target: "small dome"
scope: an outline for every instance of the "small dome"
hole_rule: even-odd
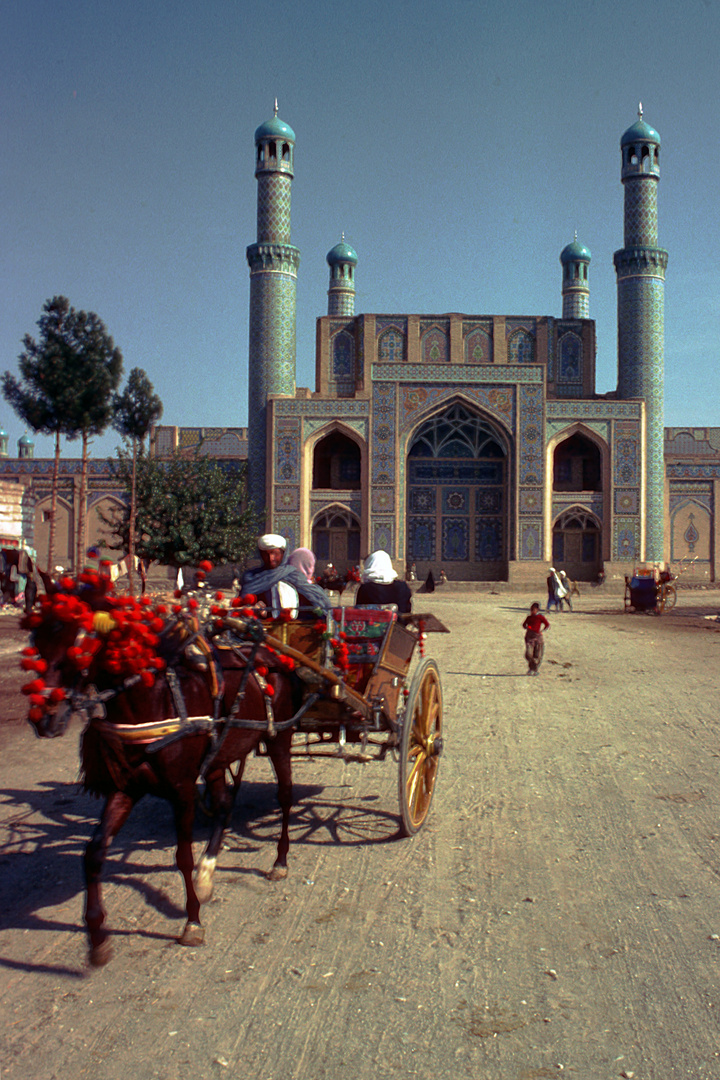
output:
[[[661,143],[660,135],[642,119],[638,119],[623,135],[621,141],[621,147],[639,142],[652,142],[659,146]]]
[[[33,440],[25,433],[20,437],[18,441],[18,445],[27,446],[34,446]]]
[[[348,264],[357,265],[358,257],[354,249],[343,240],[332,248],[326,257],[327,263],[331,266],[342,264]]]
[[[588,248],[581,244],[575,239],[572,243],[568,244],[563,250],[560,256],[560,260],[562,264],[578,261],[583,261],[587,262],[591,261],[591,253]]]
[[[259,142],[265,139],[282,139],[295,143],[295,134],[291,127],[279,119],[277,115],[265,122],[258,127],[255,132],[255,143]]]

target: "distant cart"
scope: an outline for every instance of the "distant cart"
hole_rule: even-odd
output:
[[[676,577],[668,570],[653,569],[637,571],[633,576],[625,576],[624,609],[626,613],[639,612],[661,614],[671,611],[675,606],[677,600]]]

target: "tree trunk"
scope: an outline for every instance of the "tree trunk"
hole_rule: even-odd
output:
[[[75,576],[80,573],[84,565],[86,545],[86,518],[87,484],[88,434],[83,431],[82,438],[82,460],[77,529],[76,564],[74,570]]]
[[[46,569],[48,574],[52,577],[54,573],[54,556],[56,529],[57,493],[59,469],[60,451],[60,432],[57,431],[55,437],[55,450],[51,492],[50,524],[48,546],[47,565]]]
[[[136,479],[137,457],[137,439],[133,437],[133,457],[131,487],[131,502],[129,524],[128,549],[128,576],[129,596],[134,597],[134,581],[133,577],[134,565],[135,537],[136,499]]]

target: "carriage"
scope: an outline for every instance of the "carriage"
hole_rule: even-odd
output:
[[[431,614],[401,615],[389,609],[340,607],[304,622],[288,617],[261,622],[249,596],[226,604],[219,593],[209,605],[195,595],[173,604],[113,596],[109,574],[86,570],[75,580],[66,576],[50,589],[22,624],[31,631],[31,644],[22,652],[22,667],[32,678],[23,688],[30,702],[28,717],[38,737],[62,736],[73,713],[81,713],[86,721],[80,745],[84,789],[105,799],[100,821],[85,851],[86,919],[92,965],[107,964],[111,951],[100,880],[109,845],[139,799],[149,792],[166,799],[173,806],[177,836],[176,862],[185,882],[187,921],[178,943],[195,946],[204,940],[199,907],[212,896],[213,876],[247,757],[253,751],[266,753],[275,769],[282,820],[275,862],[268,874],[270,881],[286,878],[292,789],[292,757],[297,754],[386,759],[397,761],[401,835],[414,835],[423,825],[430,810],[442,748],[442,695],[438,665],[423,656],[426,633],[448,630]],[[205,851],[195,867],[192,848],[196,793],[203,786],[214,824]]]
[[[660,614],[671,611],[675,606],[677,598],[677,590],[673,582],[677,579],[670,571],[652,568],[638,570],[631,576],[625,576],[624,612],[640,612]]]
[[[261,623],[264,644],[294,663],[299,679],[305,683],[304,700],[297,714],[285,722],[295,728],[292,756],[351,758],[358,761],[385,760],[388,755],[397,762],[401,835],[411,836],[422,827],[430,810],[438,767],[443,748],[442,688],[437,662],[423,656],[427,632],[449,632],[442,622],[430,613],[398,615],[392,607],[334,607],[322,621],[278,620]],[[236,648],[256,632],[254,621],[226,617],[214,644],[221,649]],[[416,649],[420,654],[419,663],[413,665]]]

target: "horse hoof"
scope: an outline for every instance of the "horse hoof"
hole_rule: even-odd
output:
[[[91,967],[100,967],[104,966],[109,962],[113,955],[113,950],[109,940],[105,940],[100,944],[90,948],[88,959]]]
[[[288,871],[287,866],[278,865],[274,865],[267,875],[269,881],[277,881],[284,880],[288,875]]]
[[[208,858],[200,861],[196,870],[194,878],[194,885],[197,898],[200,904],[205,904],[211,899],[213,892],[213,877],[217,860],[214,858]]]
[[[189,921],[186,925],[182,934],[178,939],[178,943],[183,946],[194,947],[201,946],[204,942],[205,932],[201,924]]]

